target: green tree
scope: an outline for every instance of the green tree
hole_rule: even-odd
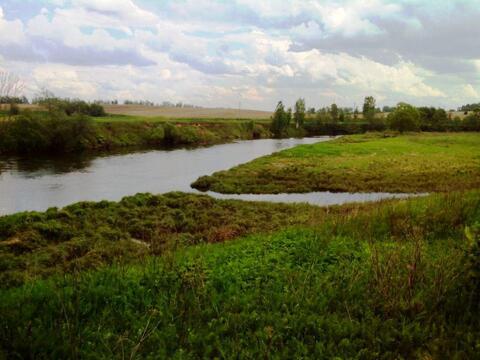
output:
[[[286,111],[282,101],[279,101],[277,105],[274,113],[272,117],[271,126],[271,130],[276,137],[281,137],[285,131],[289,124],[291,113],[290,114]]]
[[[436,109],[432,118],[432,123],[435,125],[439,126],[443,125],[448,122],[448,117],[446,111],[443,109]]]
[[[411,105],[404,103],[399,103],[394,111],[389,114],[387,119],[390,129],[399,131],[402,133],[406,131],[418,131],[420,124],[420,116],[419,112],[416,108]]]
[[[303,98],[299,98],[296,102],[295,104],[295,108],[294,115],[295,126],[297,129],[302,126],[303,126],[305,118],[305,114],[306,110],[305,101]]]
[[[338,106],[334,103],[333,103],[330,108],[330,115],[333,123],[334,121],[334,123],[338,122],[339,116],[339,111]]]
[[[374,97],[372,96],[367,96],[366,98],[365,96],[363,107],[363,111],[362,111],[364,119],[370,123],[374,123],[375,113],[376,101]]]

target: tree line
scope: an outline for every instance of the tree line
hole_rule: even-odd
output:
[[[295,131],[303,130],[309,134],[352,133],[370,131],[377,131],[392,130],[401,132],[412,131],[480,131],[480,107],[468,105],[472,112],[462,119],[458,116],[454,117],[444,109],[432,107],[418,107],[402,102],[393,107],[383,107],[383,112],[376,104],[376,99],[372,96],[366,96],[360,113],[357,109],[338,107],[335,103],[328,107],[324,107],[317,110],[313,108],[306,109],[305,99],[301,98],[296,101],[293,111],[291,108],[286,109],[282,101],[279,101],[271,119],[271,130],[275,137],[287,136]]]

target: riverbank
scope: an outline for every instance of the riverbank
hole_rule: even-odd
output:
[[[192,187],[204,191],[209,190],[222,193],[299,193],[317,191],[359,192],[391,192],[402,193],[445,192],[460,189],[472,189],[480,187],[480,135],[476,133],[415,133],[403,135],[371,133],[363,135],[346,136],[329,142],[300,146],[257,159],[230,169],[202,177],[193,183]]]
[[[31,154],[47,153],[52,154],[64,154],[85,151],[103,151],[145,147],[154,148],[169,146],[195,146],[208,145],[229,142],[234,140],[267,138],[271,137],[268,123],[262,121],[213,119],[207,120],[184,119],[180,120],[113,115],[104,117],[92,118],[85,116],[71,116],[27,111],[21,115],[10,118],[4,118],[0,123],[0,154],[6,155]]]
[[[324,209],[305,206],[277,205],[214,200],[204,196],[169,194],[164,196],[138,195],[116,203],[77,204],[64,210],[30,214],[19,214],[1,219],[2,235],[8,230],[9,238],[0,240],[3,252],[8,247],[10,256],[1,255],[5,272],[5,259],[26,258],[28,251],[37,256],[17,262],[19,268],[34,274],[48,263],[62,274],[64,263],[77,264],[78,268],[70,275],[54,275],[46,280],[29,279],[25,286],[0,291],[0,347],[5,357],[163,357],[167,358],[238,357],[258,358],[268,356],[287,358],[312,357],[377,358],[454,357],[475,358],[478,348],[479,324],[477,279],[472,271],[478,264],[478,225],[480,210],[480,193],[475,192],[436,194],[424,198]],[[136,264],[119,261],[108,267],[108,252],[142,260]],[[166,246],[163,229],[171,229],[172,246]],[[94,263],[101,267],[93,271],[81,271],[84,263]],[[237,237],[241,238],[225,244],[194,245],[203,242],[220,242]],[[164,248],[162,257],[150,257],[153,248]],[[75,257],[82,253],[87,262]],[[126,251],[126,242],[134,251]]]
[[[82,152],[57,156],[44,156],[0,157],[1,176],[0,181],[0,215],[32,210],[43,211],[51,207],[63,207],[81,201],[119,200],[126,196],[147,192],[159,194],[175,191],[192,192],[190,184],[205,173],[211,173],[231,167],[277,151],[298,145],[331,140],[327,137],[317,138],[267,139],[238,141],[210,146],[197,146],[173,147],[154,149],[140,149],[125,148],[120,152],[115,151],[99,152]]]

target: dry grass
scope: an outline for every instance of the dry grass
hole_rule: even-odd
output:
[[[136,116],[160,116],[168,118],[211,118],[234,119],[240,118],[249,119],[266,119],[271,116],[271,112],[254,110],[245,110],[216,108],[181,108],[155,107],[135,105],[105,105],[106,112],[112,114],[118,114]]]
[[[154,106],[132,105],[104,105],[105,111],[110,114],[117,115],[124,115],[144,117],[158,117],[182,119],[189,119],[193,118],[202,119],[214,118],[223,119],[269,119],[272,113],[267,111],[239,109],[213,108],[179,108]],[[42,108],[37,105],[25,105],[23,104],[19,106],[22,109],[38,110]]]

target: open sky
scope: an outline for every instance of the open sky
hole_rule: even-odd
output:
[[[392,105],[402,100],[417,105],[429,105],[453,108],[465,103],[480,102],[480,0],[347,0],[343,1],[323,0],[67,0],[0,0],[0,68],[20,75],[28,85],[27,96],[33,96],[42,88],[47,88],[59,96],[78,97],[85,99],[147,99],[153,101],[181,101],[203,106],[239,107],[272,110],[279,99],[290,105],[299,97],[305,97],[308,106],[322,106],[335,102],[342,106],[360,105],[365,95],[374,95],[379,105]]]

